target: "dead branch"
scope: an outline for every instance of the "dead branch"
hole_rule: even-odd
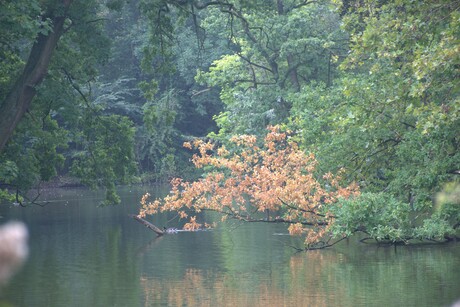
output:
[[[156,226],[142,218],[137,215],[132,214],[128,215],[140,223],[153,231],[159,236],[161,236],[165,234],[165,232]]]

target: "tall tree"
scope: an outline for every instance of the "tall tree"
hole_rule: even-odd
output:
[[[17,125],[28,109],[36,93],[36,87],[40,85],[46,74],[53,53],[61,36],[66,30],[65,23],[66,19],[69,15],[69,10],[73,0],[63,0],[56,3],[50,3],[44,8],[44,12],[39,18],[45,21],[49,28],[45,28],[45,24],[41,25],[42,28],[37,28],[38,32],[23,70],[6,96],[2,101],[0,105],[0,152],[1,152]],[[10,4],[4,3],[2,4],[7,6]],[[33,4],[38,5],[34,0]],[[5,42],[8,44],[13,42]]]
[[[218,33],[228,39],[232,46],[232,52],[215,61],[208,71],[203,71],[198,74],[197,79],[208,86],[215,86],[221,88],[221,98],[227,108],[217,119],[222,134],[229,132],[262,134],[265,126],[271,123],[281,123],[288,117],[291,106],[289,94],[297,92],[305,85],[320,81],[330,84],[337,63],[332,63],[332,56],[339,54],[346,48],[344,39],[346,35],[339,28],[339,17],[329,5],[327,1],[280,1],[269,2],[264,1],[247,3],[234,2],[222,4],[220,10],[214,9],[202,23],[206,31]]]
[[[73,162],[73,173],[80,176],[88,184],[95,183],[108,189],[108,197],[115,202],[114,186],[116,182],[121,182],[133,174],[133,132],[130,123],[123,118],[110,115],[104,111],[106,99],[95,97],[92,87],[98,74],[97,68],[107,59],[109,52],[109,42],[103,31],[103,25],[108,9],[102,1],[73,2],[69,1],[26,1],[17,3],[1,2],[2,12],[10,13],[7,18],[1,20],[10,31],[0,31],[2,42],[0,50],[5,57],[5,66],[0,70],[2,74],[0,85],[1,115],[7,117],[1,123],[0,133],[5,137],[2,147],[0,166],[1,184],[15,190],[18,196],[42,180],[47,181],[57,174],[57,167],[62,166],[65,158],[67,171]],[[107,130],[112,130],[119,138],[108,139]],[[26,20],[24,25],[12,25],[19,20]],[[30,51],[29,56],[23,59],[23,55]],[[20,197],[16,196],[16,200],[20,202]]]

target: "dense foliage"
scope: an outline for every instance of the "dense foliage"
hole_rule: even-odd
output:
[[[455,238],[460,216],[457,204],[447,202],[433,214],[421,217],[414,216],[415,211],[407,204],[397,200],[388,193],[360,193],[358,185],[354,183],[345,186],[340,176],[331,173],[321,174],[319,165],[313,154],[307,154],[299,148],[297,143],[278,127],[269,127],[269,131],[260,147],[257,138],[252,135],[240,135],[230,139],[230,149],[225,146],[216,147],[214,143],[197,140],[193,143],[184,143],[185,147],[198,151],[193,157],[195,167],[207,169],[206,177],[191,183],[178,178],[172,180],[172,189],[169,195],[161,199],[149,200],[150,194],[145,194],[141,201],[140,217],[167,212],[176,212],[181,219],[190,219],[183,227],[189,231],[212,226],[197,220],[197,213],[204,211],[213,211],[222,215],[222,220],[229,218],[250,222],[283,223],[289,225],[288,230],[291,235],[301,235],[305,237],[305,244],[308,249],[324,248],[333,245],[359,231],[368,235],[363,239],[386,243],[409,243],[427,240],[441,242]]]
[[[297,127],[303,131],[306,148],[315,148],[319,157],[326,159],[329,167],[347,167],[352,178],[371,191],[385,191],[394,195],[418,209],[430,204],[435,192],[440,190],[445,183],[457,179],[459,163],[459,138],[458,53],[458,3],[438,1],[410,2],[399,1],[388,3],[380,7],[360,7],[346,14],[343,21],[351,34],[351,52],[342,64],[343,71],[332,87],[328,88],[320,84],[312,84],[294,97],[293,119]],[[361,16],[365,21],[357,22]]]
[[[218,135],[210,135],[225,144],[234,135],[250,133],[260,136],[265,126],[272,123],[283,124],[296,132],[293,137],[304,150],[315,153],[324,172],[335,172],[344,168],[344,180],[358,183],[365,194],[334,209],[337,219],[331,232],[338,236],[364,231],[373,239],[386,242],[410,242],[414,239],[444,240],[454,237],[458,228],[459,194],[451,187],[449,201],[435,201],[436,195],[447,189],[446,185],[458,187],[460,158],[459,153],[459,44],[459,3],[455,1],[386,1],[382,2],[344,1],[335,8],[326,2],[305,2],[277,1],[271,4],[256,4],[258,9],[238,2],[226,2],[206,16],[201,25],[209,32],[218,31],[230,38],[233,50],[214,62],[208,71],[199,71],[197,81],[220,89],[220,97],[224,105],[224,111],[215,117],[220,129]]]
[[[2,62],[0,82],[1,119],[0,136],[8,142],[0,147],[0,197],[24,205],[27,192],[50,180],[58,184],[84,184],[91,187],[104,187],[107,191],[106,204],[119,202],[115,189],[116,184],[134,182],[141,180],[164,180],[174,175],[180,169],[185,169],[189,157],[180,146],[185,135],[203,135],[213,129],[212,117],[220,103],[201,99],[192,101],[193,75],[184,71],[163,70],[165,66],[174,67],[171,57],[179,54],[174,48],[189,48],[194,42],[192,34],[179,43],[170,44],[170,55],[153,51],[155,25],[165,25],[173,34],[175,25],[171,20],[148,15],[149,9],[163,10],[167,2],[153,1],[148,5],[135,2],[94,0],[81,3],[70,1],[39,1],[1,2],[1,56]],[[194,60],[190,54],[188,59],[173,59],[190,62]],[[175,81],[183,79],[182,86]],[[15,117],[17,121],[9,123]]]
[[[0,162],[0,173],[7,173],[0,179],[3,186],[15,194],[15,201],[22,204],[26,192],[41,182],[50,180],[58,174],[73,169],[74,153],[83,151],[95,161],[102,157],[106,174],[117,173],[117,159],[105,159],[106,156],[114,156],[116,146],[125,146],[125,160],[133,160],[132,148],[133,144],[126,125],[116,133],[122,137],[125,144],[117,143],[117,139],[109,140],[113,147],[103,146],[95,148],[100,142],[95,141],[94,132],[102,133],[99,127],[110,124],[115,118],[107,117],[102,107],[96,105],[92,89],[93,82],[98,76],[97,67],[108,59],[110,42],[104,31],[103,23],[106,7],[99,1],[74,2],[68,1],[22,1],[18,2],[2,1],[0,5],[2,14],[1,25],[2,66],[0,90],[1,143]],[[99,180],[112,194],[115,192],[113,179],[103,178],[99,172]],[[91,159],[82,159],[79,163],[80,167],[91,167]],[[11,198],[6,191],[2,189],[2,195]]]
[[[290,130],[290,144],[296,144],[296,151],[314,154],[319,166],[318,173],[340,173],[342,187],[357,182],[362,194],[330,209],[335,218],[329,233],[339,236],[361,230],[380,241],[405,242],[420,238],[436,239],[452,238],[459,225],[460,126],[459,71],[460,2],[443,0],[416,1],[404,0],[369,1],[365,0],[187,1],[168,0],[46,1],[0,1],[0,185],[0,197],[21,203],[26,192],[44,181],[70,176],[89,186],[107,188],[107,203],[117,203],[116,184],[143,181],[164,181],[174,177],[196,178],[202,172],[213,178],[207,167],[196,171],[188,162],[192,154],[180,145],[185,141],[209,138],[235,155],[240,149],[231,141],[249,135],[262,139],[268,125],[279,125],[281,132]],[[283,200],[278,206],[302,206],[301,200]],[[299,167],[310,160],[308,155],[298,160]],[[253,199],[252,206],[262,206],[263,201]]]

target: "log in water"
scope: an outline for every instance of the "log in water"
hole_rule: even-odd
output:
[[[137,221],[153,231],[159,236],[164,235],[165,233],[165,232],[153,224],[138,216],[133,214],[128,215],[133,218]]]

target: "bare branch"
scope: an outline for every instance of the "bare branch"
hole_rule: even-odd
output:
[[[293,206],[285,202],[281,199],[277,198],[282,202],[282,204],[289,208],[293,210],[299,211],[311,214],[325,218],[326,218],[326,215],[318,213],[313,210],[308,210]],[[331,215],[331,216],[328,217],[334,218],[336,217]]]
[[[267,67],[253,62],[248,58],[244,56],[239,52],[236,54],[242,59],[252,66],[254,66],[270,72],[270,73],[274,73],[272,69]]]
[[[75,83],[72,76],[65,68],[61,68],[61,69],[67,78],[72,87],[76,90],[86,103],[88,104],[89,102],[87,98],[81,90],[79,86]]]
[[[194,97],[210,91],[213,88],[209,87],[207,88],[202,90],[196,91],[192,91],[192,93],[191,97]]]
[[[307,1],[304,1],[298,4],[293,6],[293,7],[288,10],[288,12],[301,7],[315,3],[317,3],[317,1],[311,1],[305,0]]]

